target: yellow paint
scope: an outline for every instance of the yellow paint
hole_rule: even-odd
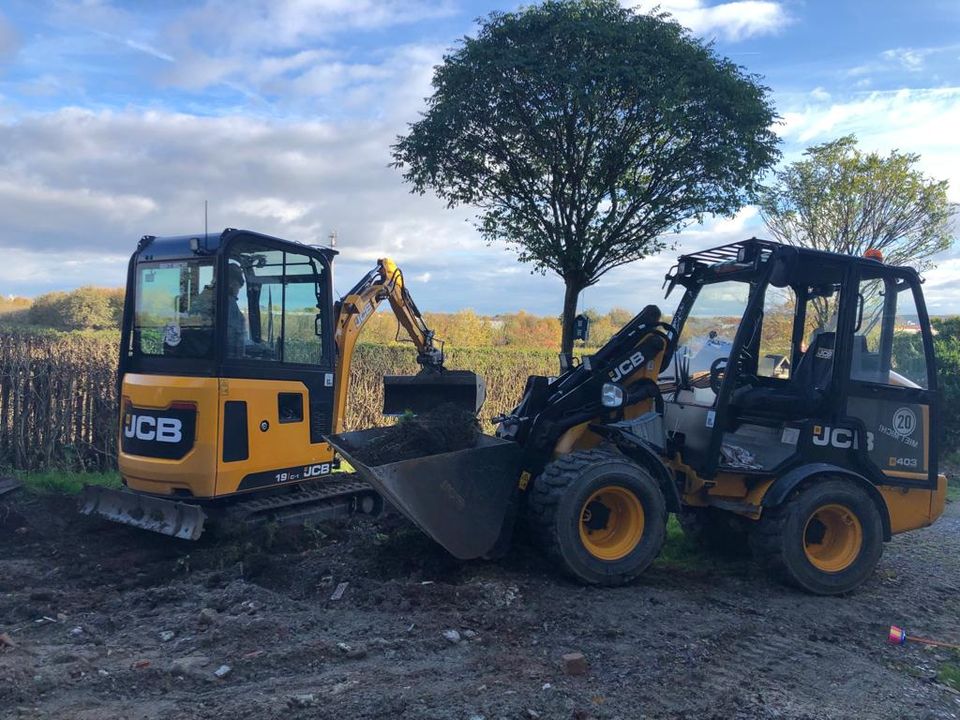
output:
[[[295,381],[257,380],[230,378],[229,383],[229,394],[221,395],[220,411],[222,416],[224,405],[227,401],[243,401],[247,403],[249,459],[242,461],[218,463],[216,494],[220,496],[235,493],[244,476],[253,473],[333,461],[333,449],[324,442],[311,445],[309,427],[309,395],[305,384]],[[278,397],[279,393],[298,393],[303,395],[304,419],[299,422],[280,424],[278,414]],[[223,441],[221,437],[217,457],[222,459]],[[261,432],[260,425],[265,420],[269,427]]]
[[[807,520],[804,530],[804,551],[808,561],[817,569],[826,573],[835,573],[843,571],[856,561],[863,544],[863,531],[859,518],[848,508],[839,504],[829,504],[818,508]]]
[[[887,508],[890,519],[891,531],[894,534],[928,526],[934,522],[943,512],[946,493],[946,477],[940,474],[936,490],[917,488],[904,488],[888,486],[878,487]]]
[[[642,537],[645,525],[645,513],[639,498],[631,491],[623,487],[611,485],[595,491],[582,506],[580,515],[579,534],[581,542],[586,550],[593,556],[605,561],[615,561],[627,556],[635,549]],[[606,510],[609,514],[603,527],[590,529],[589,524],[597,520],[596,513]]]
[[[128,455],[120,451],[118,455],[119,470],[131,489],[154,494],[171,494],[178,489],[185,489],[200,497],[209,497],[214,495],[219,442],[218,381],[214,378],[163,376],[127,373],[124,378],[121,392],[120,417],[121,433],[124,401],[128,400],[136,407],[164,409],[176,401],[192,402],[197,406],[198,414],[195,443],[192,449],[182,460],[171,460]]]
[[[124,377],[122,396],[136,407],[163,409],[175,402],[189,402],[196,405],[198,413],[195,445],[183,459],[173,460],[135,456],[119,452],[119,470],[132,490],[168,496],[178,490],[188,490],[194,497],[207,498],[235,493],[244,475],[271,470],[333,461],[333,449],[325,443],[310,444],[307,388],[301,382],[229,379],[131,374]],[[224,403],[229,400],[247,402],[249,459],[224,464],[221,432]],[[299,393],[303,395],[305,415],[301,422],[280,424],[277,400],[279,393]],[[260,424],[264,419],[270,424],[266,432],[260,430]]]
[[[518,486],[521,491],[525,491],[528,485],[531,478],[530,472],[525,470],[521,474],[519,479]]]

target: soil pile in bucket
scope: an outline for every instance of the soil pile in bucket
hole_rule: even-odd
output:
[[[381,465],[436,454],[466,449],[476,446],[480,433],[479,424],[475,414],[453,404],[445,403],[419,415],[402,418],[396,425],[384,429],[384,433],[361,447],[356,448],[354,453],[358,460],[368,465]]]

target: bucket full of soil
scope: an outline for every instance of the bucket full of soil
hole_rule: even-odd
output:
[[[474,415],[455,408],[441,407],[430,413],[402,420],[396,426],[343,433],[327,437],[327,441],[386,499],[423,531],[459,559],[471,559],[490,555],[497,545],[516,494],[520,461],[520,449],[518,444],[480,433]]]

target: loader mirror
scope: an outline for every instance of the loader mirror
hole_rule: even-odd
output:
[[[574,320],[574,340],[587,341],[589,338],[589,326],[590,322],[588,317],[583,314],[578,314]]]
[[[321,337],[322,335],[322,314],[319,313],[315,315],[314,328],[316,336]]]

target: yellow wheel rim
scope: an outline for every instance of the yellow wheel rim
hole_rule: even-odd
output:
[[[831,504],[818,508],[808,519],[804,529],[804,551],[809,562],[819,570],[829,573],[841,572],[851,566],[859,555],[863,542],[863,532],[861,524],[856,515],[843,505]]]
[[[580,514],[579,533],[582,544],[590,554],[599,559],[611,561],[618,560],[628,555],[635,549],[643,535],[645,520],[642,504],[634,493],[621,486],[608,486],[594,492],[582,506]]]

